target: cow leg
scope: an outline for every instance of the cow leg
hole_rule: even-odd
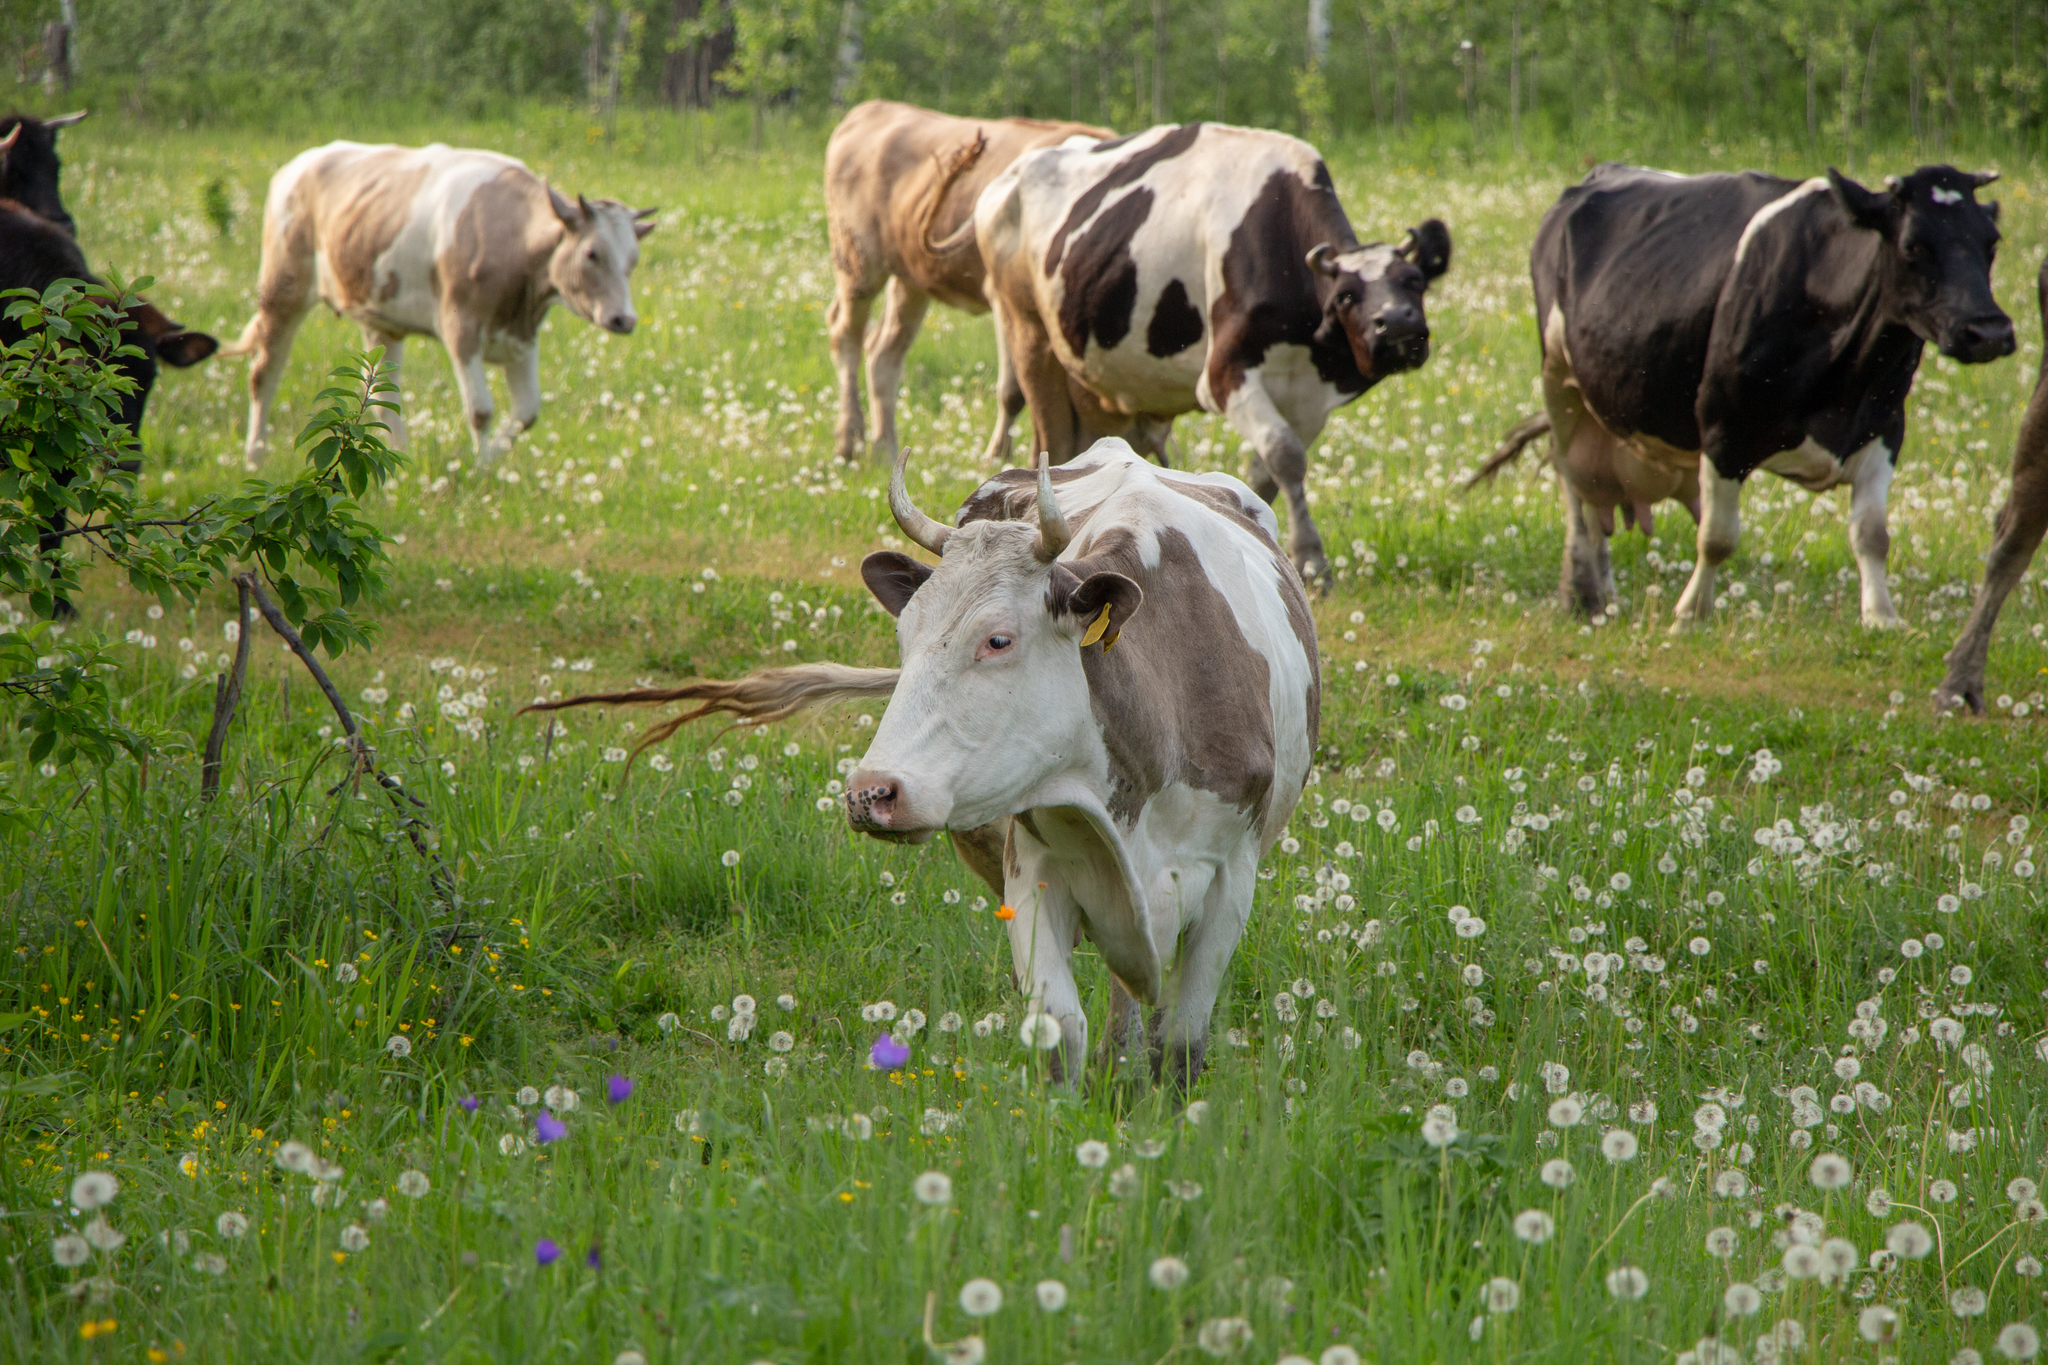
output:
[[[245,448],[245,468],[252,472],[258,469],[268,449],[268,423],[293,342],[307,310],[305,302],[286,300],[276,310],[264,303],[249,328],[254,332],[249,380],[250,401]]]
[[[1064,464],[1079,452],[1079,416],[1075,408],[1072,382],[1038,319],[1005,308],[998,316],[1008,324],[1008,350],[1032,416],[1033,434],[1032,464],[1039,452],[1048,452],[1051,464]]]
[[[1071,954],[1080,920],[1079,910],[1058,873],[1012,838],[1013,859],[1004,898],[1016,911],[1008,926],[1016,982],[1031,1012],[1046,1013],[1059,1022],[1063,1037],[1052,1061],[1053,1079],[1071,1085],[1078,1082],[1087,1049],[1087,1023],[1071,967]]]
[[[509,396],[511,400],[514,428],[513,435],[522,434],[535,425],[541,408],[542,393],[538,368],[539,352],[537,342],[517,349],[503,368]],[[508,450],[512,439],[508,435],[506,446]]]
[[[1256,882],[1256,864],[1242,858],[1219,869],[1204,901],[1201,917],[1186,933],[1176,963],[1162,986],[1166,1010],[1160,1037],[1159,1078],[1184,1095],[1202,1071],[1214,1008],[1232,958],[1250,914]]]
[[[489,439],[495,411],[480,339],[474,325],[453,314],[444,313],[441,322],[441,334],[449,352],[458,388],[472,433],[476,457],[480,464],[490,464],[497,457]]]
[[[1000,467],[1009,464],[1012,427],[1026,405],[1025,393],[1009,351],[1000,303],[992,297],[990,301],[994,312],[997,365],[996,409],[993,428],[983,456],[984,462]]]
[[[915,339],[931,302],[930,296],[906,284],[900,277],[892,277],[887,288],[882,320],[867,349],[867,377],[870,402],[875,414],[875,429],[872,452],[878,463],[893,464],[897,451],[896,418],[898,394],[908,352]]]
[[[382,347],[384,354],[379,366],[379,376],[400,389],[399,396],[390,407],[380,407],[382,419],[388,427],[386,443],[391,449],[403,451],[407,444],[407,429],[402,403],[402,367],[405,338],[365,325],[362,330],[366,350]]]
[[[1936,695],[1937,710],[1944,711],[1966,704],[1974,714],[1983,714],[1986,663],[1992,635],[2003,601],[2024,575],[2048,529],[2048,440],[2039,428],[2048,415],[2048,407],[2038,413],[2030,406],[2016,451],[2010,493],[1997,518],[1994,542],[1988,557],[1985,576],[1968,621],[1947,657],[1948,672]],[[2048,389],[2046,385],[2037,395],[2037,406]]]
[[[1149,1044],[1143,1007],[1112,972],[1110,1013],[1103,1037],[1098,1045],[1096,1064],[1104,1073],[1115,1074],[1136,1058],[1149,1060]]]
[[[1225,415],[1230,425],[1253,446],[1256,455],[1286,498],[1289,517],[1290,557],[1306,582],[1319,583],[1327,579],[1329,569],[1321,539],[1310,512],[1305,486],[1307,444],[1281,413],[1256,376],[1248,374],[1229,399]]]
[[[1560,477],[1559,486],[1566,531],[1560,582],[1560,603],[1565,609],[1589,616],[1603,614],[1610,598],[1611,578],[1606,530],[1596,507],[1585,499],[1569,479]]]
[[[1674,610],[1675,621],[1671,632],[1677,634],[1710,618],[1713,608],[1716,568],[1732,554],[1739,540],[1741,481],[1723,478],[1717,471],[1710,455],[1702,454],[1699,471],[1703,516],[1697,529],[1695,569]]]
[[[1885,628],[1903,626],[1889,594],[1887,575],[1889,536],[1887,520],[1888,489],[1894,474],[1891,451],[1881,440],[1872,442],[1844,462],[1844,472],[1851,485],[1849,537],[1860,575],[1861,621],[1867,627]]]
[[[860,395],[863,349],[875,288],[842,272],[837,278],[837,290],[827,313],[828,336],[838,383],[839,412],[834,451],[840,461],[853,462],[865,436],[865,422]]]

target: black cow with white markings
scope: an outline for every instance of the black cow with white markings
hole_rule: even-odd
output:
[[[60,190],[61,162],[57,152],[57,133],[82,121],[87,115],[83,110],[42,121],[17,112],[0,119],[0,199],[12,200],[37,215],[61,226],[65,232],[75,236],[76,226],[62,200]]]
[[[1359,243],[1316,149],[1281,133],[1194,122],[1098,142],[1079,138],[1022,156],[981,193],[973,222],[1005,355],[1013,363],[1032,411],[1037,449],[1061,464],[1101,435],[1127,436],[1159,453],[1173,417],[1196,409],[1221,414],[1254,451],[1248,481],[1269,502],[1284,490],[1290,514],[1290,557],[1306,579],[1324,575],[1327,565],[1304,490],[1306,451],[1332,412],[1387,376],[1422,365],[1430,350],[1424,291],[1450,264],[1451,234],[1436,218],[1411,228],[1403,244]]]
[[[1904,405],[1926,343],[1964,364],[1993,361],[2015,350],[2014,328],[1991,294],[1999,205],[1974,198],[1996,175],[1927,165],[1874,191],[1836,172],[1802,182],[1755,173],[1681,176],[1609,163],[1563,194],[1541,223],[1531,261],[1542,354],[1545,415],[1519,425],[1480,476],[1497,471],[1531,439],[1549,431],[1568,524],[1561,592],[1567,604],[1597,616],[1614,598],[1607,544],[1617,506],[1647,530],[1650,506],[1667,496],[1684,500],[1699,521],[1695,570],[1676,608],[1676,631],[1708,618],[1713,608],[1715,570],[1738,544],[1740,488],[1753,471],[1767,469],[1815,491],[1850,485],[1849,538],[1861,574],[1861,620],[1870,627],[1900,624],[1887,587],[1887,492],[1904,438]]]

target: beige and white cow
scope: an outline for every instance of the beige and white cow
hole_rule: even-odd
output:
[[[495,460],[510,443],[491,438],[494,409],[485,366],[503,369],[518,431],[529,429],[540,412],[537,332],[549,308],[558,300],[580,317],[614,334],[630,334],[637,321],[628,283],[652,214],[609,199],[568,198],[516,159],[490,152],[434,144],[423,148],[336,142],[300,154],[273,177],[266,204],[257,314],[225,355],[252,354],[246,460],[253,470],[265,451],[268,417],[295,333],[316,299],[361,325],[366,345],[385,347],[384,371],[396,378],[407,336],[434,335],[448,348],[480,460]],[[391,444],[402,449],[406,434],[402,413],[390,414]]]

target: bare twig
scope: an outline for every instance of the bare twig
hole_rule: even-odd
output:
[[[205,745],[202,762],[202,799],[211,800],[217,795],[223,751],[230,723],[238,706],[245,678],[251,638],[251,591],[247,584],[237,579],[239,606],[237,647],[231,671],[224,675],[217,675],[213,720]]]
[[[213,509],[214,503],[210,501],[197,507],[187,516],[180,518],[154,519],[124,522],[117,527],[105,524],[88,523],[59,530],[41,532],[42,538],[51,541],[73,536],[103,534],[113,531],[155,527],[188,527],[198,523]]]

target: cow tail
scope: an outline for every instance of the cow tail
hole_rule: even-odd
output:
[[[975,238],[974,216],[971,208],[966,220],[943,240],[933,241],[932,234],[940,211],[954,184],[969,170],[977,164],[988,147],[985,132],[978,129],[974,139],[954,149],[949,155],[934,154],[940,173],[921,223],[919,240],[927,254],[936,257],[952,255],[972,244]]]
[[[238,339],[232,343],[221,346],[216,353],[221,356],[239,356],[249,354],[255,347],[262,315],[260,311],[249,321]]]
[[[533,703],[515,713],[547,712],[592,705],[657,705],[676,702],[696,702],[695,708],[655,725],[632,751],[628,765],[645,749],[672,737],[681,727],[703,716],[720,712],[736,717],[734,724],[757,726],[784,719],[812,707],[850,699],[891,696],[898,680],[900,670],[857,668],[831,663],[816,663],[758,670],[734,681],[697,680],[672,688],[640,688],[612,693],[590,694]]]
[[[1547,413],[1537,413],[1525,418],[1505,434],[1496,450],[1463,487],[1468,490],[1495,477],[1501,470],[1518,459],[1527,445],[1551,431],[1551,422]]]

